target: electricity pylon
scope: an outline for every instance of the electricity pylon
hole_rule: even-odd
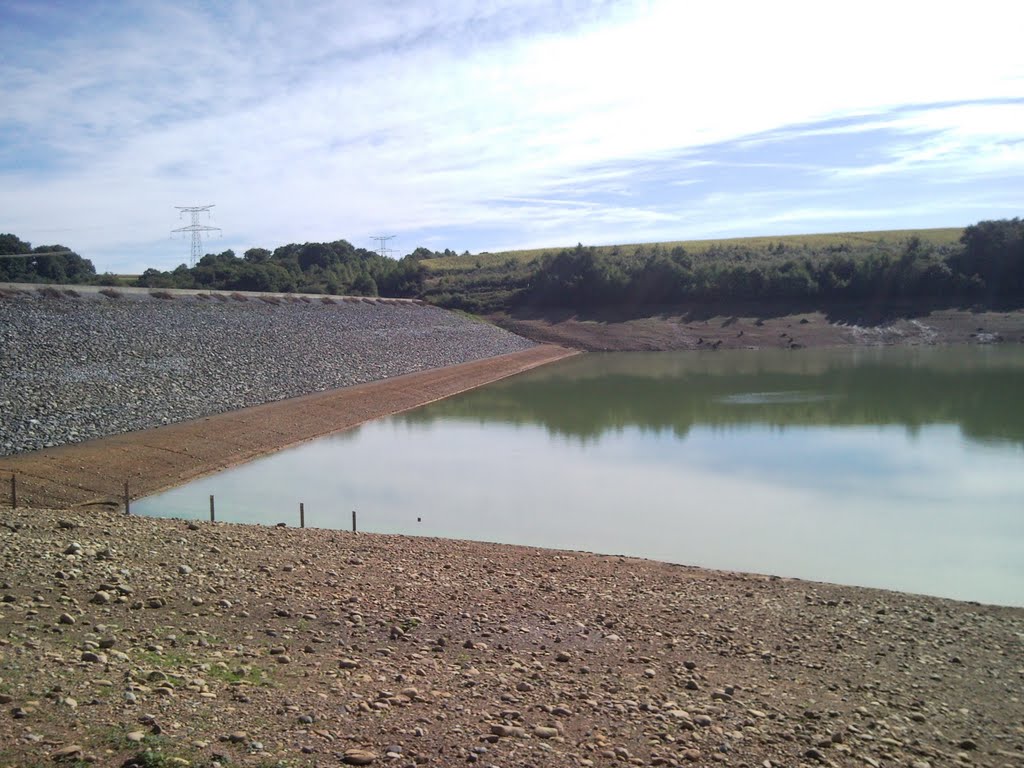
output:
[[[202,232],[221,231],[220,228],[199,224],[199,213],[206,212],[208,216],[214,204],[203,206],[175,206],[179,211],[179,217],[188,212],[191,216],[191,225],[172,230],[172,233],[191,232],[191,267],[195,267],[196,263],[202,256]]]
[[[391,252],[390,249],[386,248],[386,244],[387,240],[393,239],[396,235],[389,235],[387,236],[373,236],[371,237],[379,242],[379,248],[378,252],[382,257],[386,257]]]

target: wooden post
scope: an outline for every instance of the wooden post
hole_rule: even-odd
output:
[[[299,508],[300,524],[300,528],[305,528],[304,513],[304,504],[300,501]]]
[[[12,509],[17,509],[17,488],[16,473],[12,472],[11,479],[11,503]]]
[[[130,514],[130,504],[129,485],[129,481],[125,479],[124,486],[124,501],[125,515]]]
[[[354,509],[352,512],[352,529],[353,533],[357,532],[357,523],[356,512]]]
[[[215,522],[215,505],[214,496],[212,493],[209,498],[210,522]]]

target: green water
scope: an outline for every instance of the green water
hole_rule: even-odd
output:
[[[355,508],[362,530],[471,539],[641,556],[682,563],[916,592],[1024,606],[1024,352],[1020,347],[941,348],[592,354],[569,360],[256,461],[132,505],[140,514],[206,517],[210,493],[216,495],[219,520],[298,524],[298,502],[305,502],[307,525],[348,529]]]

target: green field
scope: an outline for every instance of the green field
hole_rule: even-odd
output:
[[[668,251],[681,246],[691,255],[700,255],[715,246],[727,247],[734,246],[760,251],[782,244],[788,249],[803,249],[815,251],[842,246],[857,248],[879,244],[887,249],[898,248],[914,236],[928,244],[939,246],[957,244],[963,232],[963,227],[916,229],[731,238],[672,241],[667,242],[596,246],[595,251],[600,255],[628,255],[640,249],[649,251],[657,248]],[[556,253],[574,244],[546,248],[443,257],[425,260],[424,265],[430,273],[443,274],[481,269],[516,268],[535,262],[547,253]]]

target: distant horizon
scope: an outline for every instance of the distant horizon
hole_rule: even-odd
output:
[[[223,230],[203,247],[211,253],[342,238],[374,251],[373,235],[396,235],[389,244],[400,256],[418,248],[492,253],[553,247],[552,242],[610,244],[780,236],[787,234],[938,228],[1020,216],[1024,173],[1024,59],[1018,52],[1024,5],[978,0],[969,11],[913,0],[897,4],[873,0],[827,14],[814,2],[685,4],[669,0],[568,0],[556,7],[542,0],[421,0],[415,3],[352,4],[310,0],[298,14],[271,0],[233,0],[201,6],[159,0],[135,7],[107,0],[84,4],[11,0],[0,5],[0,82],[4,82],[5,110],[0,116],[0,228],[36,245],[65,244],[93,262],[99,272],[132,273],[150,267],[167,271],[189,261],[189,246],[170,232],[189,223],[175,206],[216,205],[201,222]]]
[[[823,236],[860,235],[873,235],[922,232],[931,232],[966,229],[970,224],[962,226],[950,226],[864,230],[797,232],[761,235],[745,235],[715,238],[694,238],[671,240],[633,242],[579,243],[542,246],[533,248],[469,251],[448,247],[458,257],[466,256],[493,255],[541,250],[554,252],[574,248],[578,245],[597,248],[632,247],[677,244],[769,239],[773,238],[786,239]],[[349,242],[356,248],[362,248],[367,251],[380,252],[372,247],[360,246],[347,238],[334,238],[327,240],[314,242],[335,242],[342,240]],[[204,251],[204,255],[215,255],[230,250],[234,251],[236,257],[242,258],[245,253],[226,248],[218,251],[208,250]],[[70,248],[84,258],[90,258],[85,254],[81,253],[68,243],[49,243],[49,245],[62,245]],[[389,255],[389,257],[398,260],[413,253],[416,247],[399,255]],[[313,241],[295,241],[266,249],[272,252],[278,247],[293,244],[300,244]],[[136,276],[141,274],[144,269],[136,273],[123,272],[114,274],[121,276]],[[171,271],[181,265],[176,265],[160,271]],[[252,248],[263,248],[267,246],[253,245]],[[182,263],[189,266],[187,257]],[[105,270],[96,269],[98,274]],[[30,241],[33,248],[38,246]],[[434,253],[443,253],[443,249]]]

